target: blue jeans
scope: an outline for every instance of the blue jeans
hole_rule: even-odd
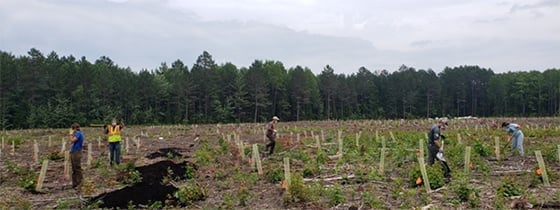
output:
[[[512,152],[514,152],[516,148],[518,151],[519,155],[523,156],[524,155],[523,146],[523,142],[524,136],[522,132],[520,131],[518,131],[519,133],[513,136],[512,143]]]
[[[112,164],[115,163],[118,165],[120,164],[120,150],[121,150],[120,146],[120,142],[111,142],[110,144],[109,142],[110,158],[110,165],[114,165]]]

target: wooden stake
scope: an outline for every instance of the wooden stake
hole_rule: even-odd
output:
[[[342,137],[341,137],[341,132],[339,132],[340,135],[337,136],[339,136],[338,139],[338,150],[337,154],[338,153],[337,155],[342,155],[343,153],[343,141]]]
[[[253,144],[253,158],[255,163],[256,163],[257,170],[259,175],[262,175],[263,173],[263,171],[260,157],[257,144]]]
[[[379,134],[377,129],[375,132],[375,138],[376,142],[379,142]]]
[[[296,136],[296,140],[299,144],[300,140],[300,134],[297,134]]]
[[[423,156],[419,156],[418,159],[419,164],[420,166],[423,182],[427,193],[431,193],[431,192],[428,175],[427,174],[426,168]]]
[[[43,163],[41,169],[40,174],[38,178],[36,186],[35,191],[40,192],[42,189],[43,183],[45,179],[46,174],[48,166],[48,159],[45,159]]]
[[[386,147],[386,141],[384,136],[381,137],[382,143],[382,148],[385,149]]]
[[[292,132],[290,132],[290,136],[289,145],[292,145],[293,143],[293,137],[294,133]]]
[[[390,131],[390,135],[393,142],[396,142],[396,139],[393,133],[391,132],[393,131]]]
[[[424,152],[424,141],[425,141],[424,139],[420,139],[419,142],[419,149],[420,157],[424,158],[425,157]]]
[[[15,142],[16,141],[12,140],[12,152],[11,150],[12,155],[15,155]]]
[[[322,142],[326,142],[325,139],[324,132],[325,131],[321,130],[321,140]]]
[[[99,135],[97,139],[98,148],[101,148],[102,146],[101,142],[101,138]]]
[[[126,154],[129,154],[129,138],[127,137],[125,141],[125,148]]]
[[[50,148],[52,146],[51,141],[51,137],[53,136],[48,136],[48,148]]]
[[[66,140],[65,142],[64,138],[62,138],[61,153],[64,153],[66,149]]]
[[[314,131],[309,131],[312,133],[310,134],[312,138],[315,138]]]
[[[89,167],[91,166],[92,159],[93,161],[92,152],[92,144],[90,143],[88,143],[88,147],[87,160],[86,159],[87,163],[86,162],[88,168]]]
[[[288,191],[291,183],[291,179],[290,164],[290,159],[288,157],[284,157],[283,159],[284,165],[284,172],[286,187],[286,191]]]
[[[34,140],[34,152],[33,156],[34,162],[39,163],[39,148],[38,144],[36,140]]]
[[[500,146],[500,139],[499,137],[495,137],[495,152],[496,158],[499,162],[501,160],[500,151],[501,147]]]
[[[462,141],[460,133],[457,133],[457,142],[460,144],[462,144]]]
[[[550,185],[550,184],[547,173],[546,168],[544,161],[542,157],[541,151],[539,150],[540,151],[535,151],[535,153],[538,163],[539,169],[540,169],[542,173],[541,177],[542,176],[544,184],[544,186],[549,187]]]
[[[238,145],[239,152],[241,156],[242,160],[242,161],[246,161],[245,160],[244,145],[243,142],[239,142]]]
[[[386,149],[384,148],[382,148],[381,151],[379,166],[380,172],[382,174],[384,174],[384,169],[385,153]]]
[[[316,144],[316,145],[318,149],[319,152],[321,149],[321,143],[319,137],[320,136],[315,136]]]
[[[64,159],[65,157],[64,164],[64,176],[66,180],[70,180],[70,155],[69,151],[64,151]]]
[[[267,130],[265,129],[263,129],[263,142],[267,142],[267,137],[266,136]]]
[[[470,174],[470,160],[471,152],[471,148],[472,147],[468,146],[465,148],[464,169],[464,173],[468,174],[469,172]]]
[[[141,141],[140,137],[137,137],[136,140],[136,148],[137,154],[140,150],[141,146]]]
[[[362,133],[356,133],[355,136],[356,148],[360,148],[359,147],[360,143],[359,145],[360,134]]]
[[[5,148],[4,144],[5,145],[4,141],[5,143],[5,139],[3,135],[2,138],[1,149],[4,149]]]

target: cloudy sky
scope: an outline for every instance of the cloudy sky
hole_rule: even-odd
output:
[[[432,69],[439,73],[445,66],[476,65],[492,69],[496,72],[560,68],[560,0],[354,0],[127,0],[0,0],[0,50],[10,52],[15,55],[24,55],[31,48],[37,48],[46,54],[52,50],[62,55],[84,56],[92,62],[101,56],[107,56],[120,66],[129,66],[134,70],[157,68],[163,62],[171,63],[179,58],[190,67],[204,50],[208,51],[218,63],[232,62],[239,67],[248,66],[256,59],[282,61],[287,68],[298,65],[307,66],[318,74],[327,63],[334,68],[336,73],[355,73],[360,66],[373,70],[386,69],[393,72],[402,64],[420,69]]]

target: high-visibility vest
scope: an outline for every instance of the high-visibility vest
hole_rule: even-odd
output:
[[[108,141],[111,142],[120,142],[121,140],[120,129],[120,125],[116,125],[116,126],[109,125],[108,128],[108,136],[109,134]]]

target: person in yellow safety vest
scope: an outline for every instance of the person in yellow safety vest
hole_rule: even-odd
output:
[[[116,119],[113,118],[111,124],[105,126],[105,132],[108,136],[107,141],[108,139],[110,154],[110,163],[111,167],[115,162],[116,166],[120,164],[121,139],[121,130],[123,129],[124,125],[121,123],[117,123]]]

